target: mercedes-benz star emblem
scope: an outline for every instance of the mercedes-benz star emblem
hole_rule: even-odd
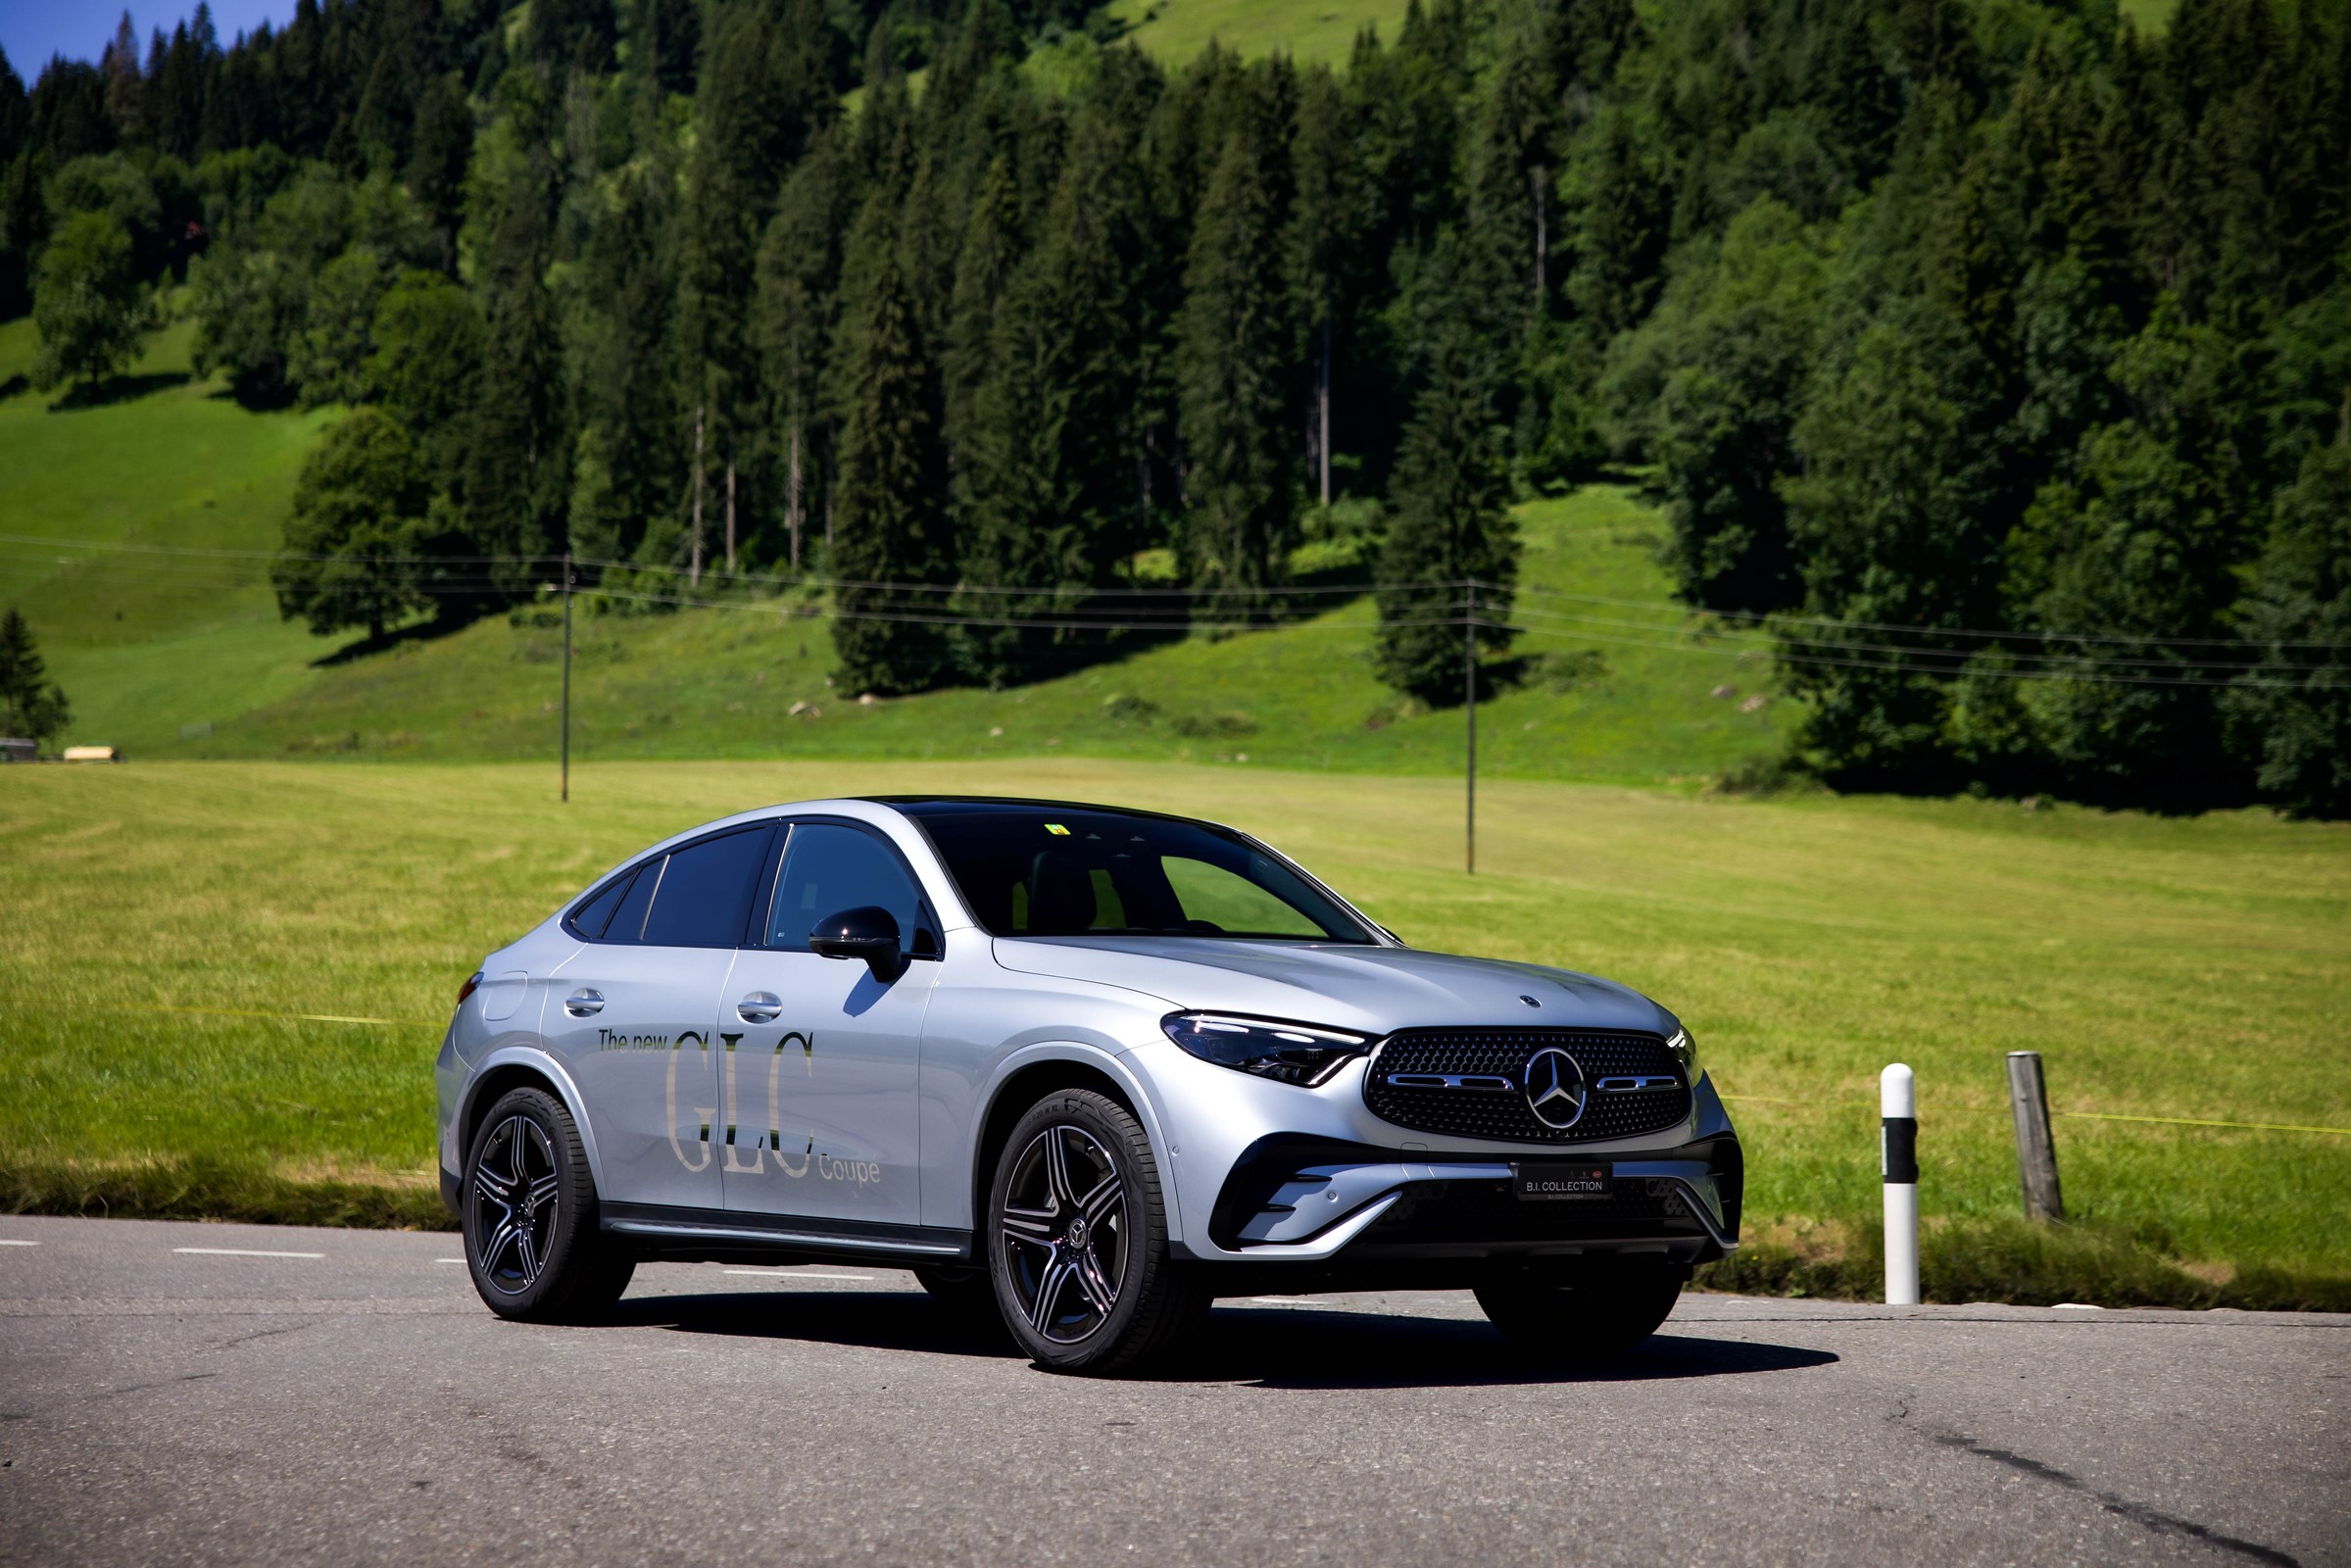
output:
[[[1566,1130],[1579,1120],[1586,1106],[1588,1086],[1580,1065],[1565,1052],[1551,1047],[1534,1053],[1525,1069],[1525,1094],[1530,1107],[1539,1121],[1555,1130]]]

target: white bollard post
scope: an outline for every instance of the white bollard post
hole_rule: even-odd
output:
[[[1886,1066],[1881,1074],[1882,1134],[1882,1172],[1884,1187],[1886,1302],[1896,1306],[1919,1303],[1918,1181],[1914,1074],[1908,1066],[1899,1063]]]

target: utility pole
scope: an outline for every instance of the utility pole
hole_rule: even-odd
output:
[[[1466,602],[1464,659],[1466,736],[1465,770],[1465,874],[1475,875],[1475,791],[1477,724],[1476,653],[1477,609],[1475,578],[1468,581]]]
[[[571,554],[567,550],[563,560],[563,635],[560,768],[560,801],[568,803],[569,709],[572,645],[572,588],[573,566]]]

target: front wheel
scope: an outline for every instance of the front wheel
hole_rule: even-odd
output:
[[[1023,1115],[1003,1148],[993,1176],[986,1236],[990,1273],[999,1309],[1019,1346],[1039,1364],[1051,1370],[1102,1374],[1123,1369],[1168,1348],[1206,1311],[1207,1297],[1172,1260],[1159,1179],[1148,1137],[1133,1116],[1108,1097],[1082,1089],[1053,1093]]]
[[[478,1295],[503,1318],[539,1321],[577,1321],[602,1315],[618,1299],[633,1273],[634,1257],[611,1245],[599,1230],[595,1188],[575,1123],[562,1102],[541,1089],[520,1088],[502,1096],[479,1125],[466,1162],[462,1216],[466,1262]]]
[[[1651,1336],[1667,1319],[1679,1298],[1687,1271],[1656,1267],[1594,1272],[1567,1283],[1509,1282],[1480,1286],[1473,1293],[1488,1317],[1521,1351],[1551,1362],[1600,1359],[1622,1354]]]

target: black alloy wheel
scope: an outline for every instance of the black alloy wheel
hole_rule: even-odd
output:
[[[482,1146],[470,1186],[474,1232],[480,1236],[478,1271],[489,1287],[505,1296],[519,1296],[537,1284],[544,1270],[543,1238],[553,1239],[561,1216],[561,1186],[554,1150],[545,1130],[529,1116],[516,1112],[493,1124]]]
[[[1089,1337],[1111,1318],[1127,1269],[1129,1224],[1125,1185],[1111,1155],[1085,1128],[1062,1122],[1038,1132],[1016,1157],[1000,1216],[1014,1295],[1032,1331],[1054,1344],[1073,1345]]]
[[[1005,1143],[992,1184],[987,1233],[989,1263],[999,1308],[1020,1348],[1048,1369],[1101,1373],[1124,1368],[1165,1348],[1205,1310],[1206,1297],[1172,1262],[1155,1164],[1144,1130],[1122,1106],[1092,1090],[1056,1092],[1027,1112]]]
[[[634,1258],[600,1235],[594,1186],[576,1125],[562,1102],[543,1090],[524,1088],[504,1095],[478,1125],[466,1165],[461,1214],[469,1272],[482,1300],[503,1317],[548,1321],[581,1320],[601,1315],[623,1293],[634,1268]]]

